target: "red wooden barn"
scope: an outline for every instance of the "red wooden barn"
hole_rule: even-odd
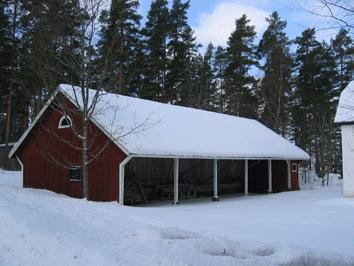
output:
[[[100,97],[91,120],[89,130],[90,139],[89,194],[90,200],[101,201],[116,201],[130,204],[167,199],[177,203],[179,199],[203,196],[212,196],[216,201],[220,195],[228,193],[267,193],[298,189],[298,162],[310,159],[307,153],[255,120],[161,103],[104,92]],[[16,157],[23,167],[23,187],[46,189],[78,198],[82,197],[81,140],[78,136],[82,122],[80,100],[76,93],[80,88],[61,84],[32,123],[10,152],[9,157]],[[96,91],[90,90],[90,100]]]

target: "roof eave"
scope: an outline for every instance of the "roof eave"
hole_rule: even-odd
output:
[[[200,155],[202,156],[196,155],[184,155],[162,154],[152,154],[136,153],[132,153],[129,155],[133,157],[148,158],[169,158],[190,159],[208,159],[229,160],[293,160],[306,161],[310,159],[310,156],[306,157],[284,156],[210,156]]]
[[[341,125],[354,125],[354,121],[341,121],[337,122],[334,122],[334,124]]]

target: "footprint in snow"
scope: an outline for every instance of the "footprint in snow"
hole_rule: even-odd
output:
[[[177,240],[194,239],[199,237],[199,235],[195,233],[186,231],[178,228],[169,227],[167,228],[162,228],[160,232],[160,235],[162,239],[171,240]]]

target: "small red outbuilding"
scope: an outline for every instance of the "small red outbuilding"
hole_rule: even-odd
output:
[[[272,192],[298,189],[298,163],[303,160],[308,160],[309,156],[302,150],[255,120],[144,100],[110,93],[102,93],[96,105],[95,112],[90,122],[89,131],[90,140],[89,189],[90,200],[101,201],[119,201],[122,205],[125,200],[131,202],[140,197],[145,201],[160,198],[165,194],[176,203],[181,198],[193,195],[212,194],[214,199],[218,199],[219,191],[250,192]],[[60,85],[33,122],[16,144],[8,157],[17,157],[23,168],[23,187],[46,189],[78,198],[82,198],[82,183],[80,170],[81,152],[80,126],[82,121],[80,100],[74,92],[81,89],[70,85]],[[132,195],[131,185],[136,186],[137,196]],[[90,90],[91,100],[96,91]]]

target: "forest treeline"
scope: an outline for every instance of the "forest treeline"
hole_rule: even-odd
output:
[[[290,41],[286,33],[287,22],[275,11],[265,18],[268,27],[256,43],[257,32],[246,14],[235,19],[235,26],[225,46],[214,47],[212,43],[203,48],[198,44],[187,15],[190,4],[188,0],[153,0],[145,19],[138,12],[139,0],[113,0],[102,9],[102,0],[89,0],[97,4],[97,12],[88,11],[83,0],[2,0],[0,7],[0,144],[16,141],[36,115],[47,99],[60,83],[68,83],[78,85],[83,82],[77,70],[79,65],[85,65],[86,82],[92,87],[151,100],[257,119],[279,134],[293,141],[311,155],[311,162],[319,176],[324,176],[327,171],[338,171],[341,167],[340,129],[333,122],[339,93],[354,77],[354,43],[347,29],[338,29],[337,35],[327,42],[316,39],[316,30],[312,28],[305,29],[301,35]],[[87,25],[95,25],[92,36],[82,35]],[[87,24],[88,19],[96,23]]]

